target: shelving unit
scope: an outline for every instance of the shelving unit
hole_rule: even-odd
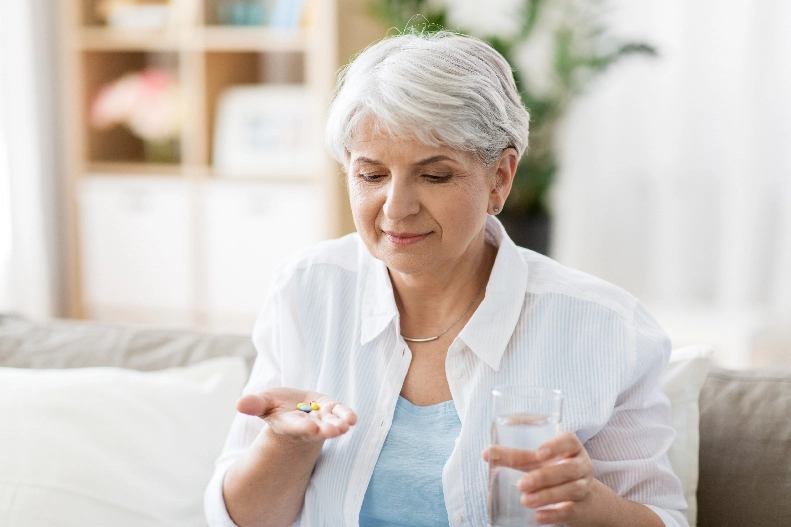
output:
[[[305,86],[323,102],[317,122],[322,122],[337,70],[336,0],[315,0],[309,25],[293,30],[217,25],[217,0],[172,0],[182,18],[160,30],[123,30],[105,26],[95,15],[96,0],[59,1],[62,40],[62,101],[68,235],[67,315],[80,318],[248,332],[271,278],[271,272],[283,257],[312,243],[342,234],[343,184],[339,167],[323,151],[323,129],[304,139],[306,151],[322,153],[320,167],[303,177],[282,177],[272,173],[265,177],[221,178],[213,168],[212,154],[218,101],[227,88],[239,85],[287,83]],[[174,163],[147,163],[143,141],[124,128],[95,130],[89,123],[90,106],[102,86],[126,73],[142,70],[150,65],[168,69],[178,78],[184,111],[177,158]]]

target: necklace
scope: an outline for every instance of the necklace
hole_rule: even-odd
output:
[[[433,341],[438,339],[458,323],[466,314],[475,302],[478,297],[483,290],[487,282],[485,280],[470,303],[461,315],[461,316],[442,332],[435,336],[426,338],[410,338],[402,335],[402,337],[405,341],[412,342],[428,342]]]

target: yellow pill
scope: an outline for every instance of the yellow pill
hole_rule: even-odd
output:
[[[319,410],[319,406],[314,400],[310,406],[312,410]]]
[[[304,404],[305,403],[298,403],[296,406],[297,409],[300,410],[301,410],[301,409]]]

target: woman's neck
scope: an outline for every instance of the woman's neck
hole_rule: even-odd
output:
[[[471,306],[463,318],[469,319],[477,306],[483,299],[482,287],[487,282],[495,260],[497,249],[481,239],[481,246],[471,254],[467,253],[453,266],[447,266],[435,272],[418,275],[407,275],[390,271],[396,303],[400,312],[402,334],[415,338],[432,337],[444,331],[459,318],[467,307]],[[459,320],[460,328],[467,320]]]

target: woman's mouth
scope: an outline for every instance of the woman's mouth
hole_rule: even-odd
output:
[[[408,246],[419,242],[426,238],[431,233],[414,233],[383,231],[383,232],[390,243],[397,246]]]

